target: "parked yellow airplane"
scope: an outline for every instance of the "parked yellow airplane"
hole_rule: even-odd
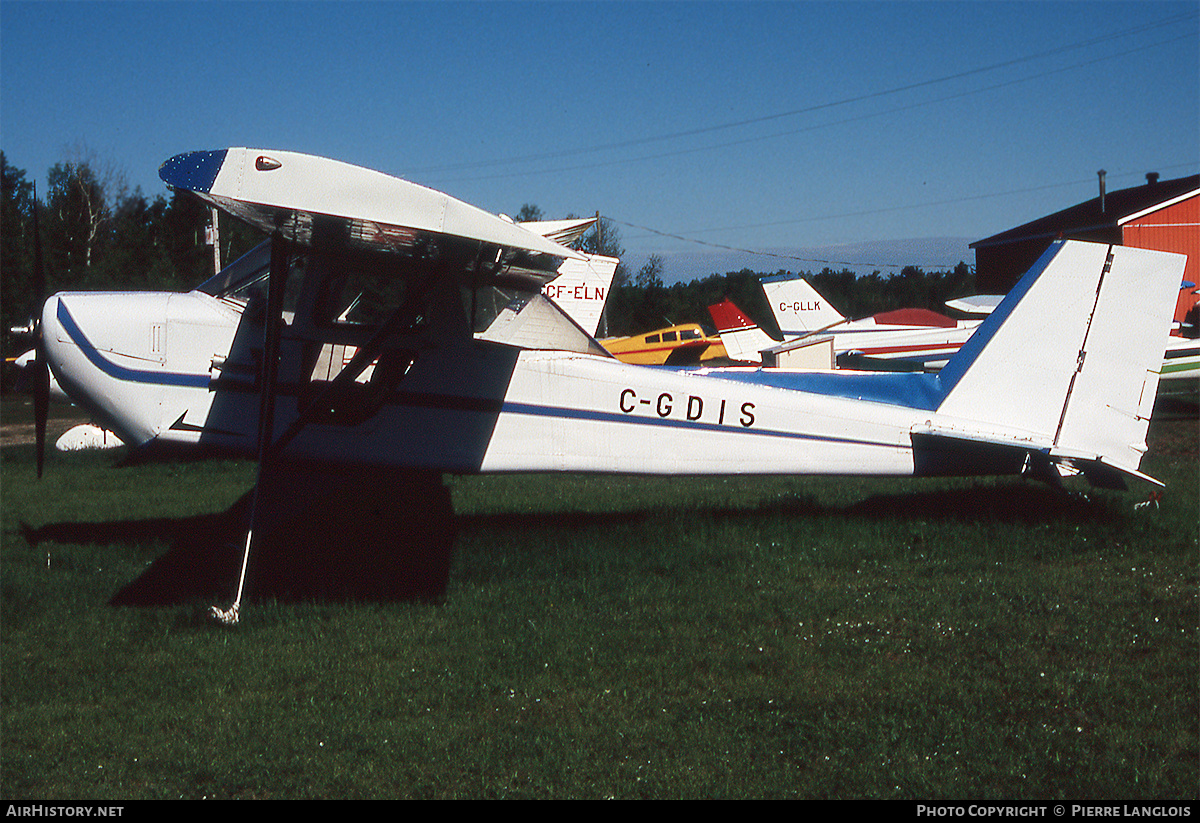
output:
[[[719,335],[709,336],[699,324],[689,323],[662,328],[642,334],[619,338],[610,338],[597,341],[612,355],[623,362],[640,365],[693,365],[697,363],[726,357],[725,347]]]

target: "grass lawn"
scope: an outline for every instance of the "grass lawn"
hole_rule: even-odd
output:
[[[1160,506],[1134,509],[1145,493],[1060,492],[1020,481],[769,478],[726,479],[529,476],[447,478],[457,512],[458,536],[445,602],[302,603],[252,602],[235,628],[213,624],[200,601],[155,608],[112,607],[107,601],[206,515],[224,511],[252,486],[253,465],[233,460],[117,467],[115,454],[52,455],[43,481],[34,480],[32,447],[10,446],[2,454],[0,791],[5,799],[272,798],[647,798],[1196,799],[1198,791],[1198,468],[1195,418],[1155,421],[1143,470],[1169,483]]]

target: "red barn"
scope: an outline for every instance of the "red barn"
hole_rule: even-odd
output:
[[[1146,184],[1109,193],[1104,190],[1104,175],[1101,171],[1099,197],[971,244],[976,253],[977,285],[980,293],[1005,294],[1056,238],[1088,240],[1188,254],[1184,280],[1200,285],[1200,174],[1162,182],[1156,173],[1146,175]],[[1192,288],[1182,291],[1177,320],[1197,301]]]

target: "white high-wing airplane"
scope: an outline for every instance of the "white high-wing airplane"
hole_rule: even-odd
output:
[[[269,241],[261,244],[185,297],[173,292],[142,293],[137,301],[175,301],[177,328],[187,328],[189,308],[201,313],[197,324],[206,328],[210,335],[225,336],[231,341],[240,321],[245,290],[264,277],[269,260]],[[594,335],[598,327],[618,259],[599,255],[582,254],[577,258],[565,259],[553,279],[543,285],[542,290],[573,321]],[[93,424],[84,424],[71,430],[57,445],[60,450],[76,450],[92,448],[111,448],[122,444],[116,434]],[[597,221],[595,217],[579,220],[527,222],[518,225],[540,235],[553,238],[555,242],[568,243],[580,236]],[[49,377],[49,400],[68,403],[72,402],[51,373]],[[15,359],[15,365],[25,370],[34,359],[36,351],[30,350]],[[354,346],[343,346],[337,352],[345,359],[338,366],[344,365],[354,353]],[[233,311],[205,312],[205,307],[233,307]]]
[[[986,295],[952,301],[955,307],[975,315],[966,319],[956,320],[924,309],[906,309],[884,313],[858,320],[848,320],[839,312],[803,278],[784,275],[774,275],[760,279],[761,286],[785,340],[821,333],[833,335],[833,347],[836,355],[854,354],[875,359],[911,361],[929,369],[937,369],[944,365],[971,335],[982,320],[1000,301],[1000,296]]]
[[[1168,331],[1185,257],[1091,242],[1055,243],[939,373],[804,372],[751,368],[667,370],[626,364],[614,359],[540,291],[566,261],[587,259],[564,245],[438,192],[370,170],[298,153],[239,148],[179,155],[161,166],[161,179],[273,234],[270,245],[226,268],[219,283],[189,294],[59,293],[46,300],[39,325],[39,352],[63,391],[132,446],[214,447],[259,456],[260,465],[299,460],[366,472],[389,466],[418,473],[563,472],[658,474],[1027,475],[1054,483],[1074,473],[1101,487],[1124,488],[1126,477],[1157,482],[1138,471],[1163,356],[1157,341]]]

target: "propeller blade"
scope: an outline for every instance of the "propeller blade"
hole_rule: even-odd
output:
[[[36,355],[29,367],[32,371],[34,398],[35,431],[37,455],[37,476],[40,480],[43,473],[45,454],[45,444],[49,402],[50,382],[50,375],[48,366],[42,351],[41,333],[38,333]]]

